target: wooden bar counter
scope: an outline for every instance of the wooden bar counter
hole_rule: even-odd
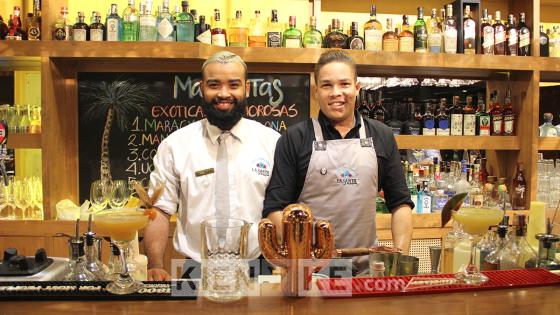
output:
[[[265,315],[284,314],[345,314],[386,314],[391,315],[404,314],[408,315],[415,314],[478,314],[504,314],[558,314],[560,307],[560,293],[559,286],[504,290],[492,290],[460,293],[416,295],[392,297],[376,297],[326,299],[321,297],[289,298],[280,296],[279,284],[264,284],[259,287],[262,296],[255,296],[228,303],[216,303],[204,299],[181,301],[34,301],[0,302],[0,314],[59,314],[63,313],[84,314],[215,314],[261,314]]]

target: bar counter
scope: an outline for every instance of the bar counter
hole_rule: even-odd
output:
[[[263,284],[259,287],[262,296],[253,296],[231,303],[217,303],[200,298],[196,300],[172,301],[26,301],[0,302],[0,314],[59,314],[63,313],[84,314],[203,314],[207,315],[222,314],[234,315],[239,314],[261,314],[265,315],[286,314],[319,314],[323,315],[336,314],[388,314],[392,315],[403,314],[409,315],[424,314],[430,315],[439,314],[481,314],[532,314],[558,314],[560,307],[560,291],[558,286],[503,290],[496,290],[443,294],[430,294],[388,297],[323,298],[319,297],[290,298],[281,296],[279,284]]]

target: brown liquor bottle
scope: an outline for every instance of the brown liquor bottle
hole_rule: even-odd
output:
[[[472,96],[467,96],[466,99],[466,105],[463,109],[463,135],[468,136],[472,136],[476,135],[476,111],[475,109],[472,105]]]
[[[215,9],[214,12],[214,26],[211,30],[211,41],[213,45],[217,46],[226,47],[227,45],[227,37],[225,24],[222,22],[220,13],[219,9]]]
[[[89,40],[92,41],[103,41],[105,31],[105,27],[103,23],[101,23],[101,16],[99,12],[93,10],[92,15],[92,22],[89,28]]]
[[[494,93],[494,98],[492,106],[492,108],[489,113],[491,118],[491,135],[494,136],[499,136],[503,135],[503,110],[502,110],[498,100],[498,93],[496,90]]]
[[[78,21],[73,27],[73,41],[89,41],[89,29],[88,25],[84,22],[85,20],[85,16],[84,12],[78,12]]]
[[[519,16],[518,32],[519,40],[519,47],[518,56],[530,56],[531,52],[530,53],[531,41],[531,31],[527,25],[526,20],[525,13],[521,12]]]
[[[508,15],[508,21],[506,33],[507,43],[507,55],[516,56],[517,56],[519,44],[518,39],[518,31],[515,25],[514,18],[513,14],[509,14],[511,15]]]
[[[399,37],[397,33],[393,31],[393,23],[392,18],[388,18],[387,21],[387,30],[383,35],[383,42],[382,47],[383,51],[394,52],[399,51]]]
[[[331,32],[324,38],[324,42],[323,47],[328,48],[338,48],[342,49],[346,47],[346,44],[348,36],[341,31],[340,25],[340,21],[337,19],[332,19],[332,25]]]
[[[511,99],[511,91],[512,90],[508,89],[505,100],[503,115],[503,121],[504,119],[503,126],[503,135],[506,136],[512,136],[515,134],[515,130],[516,116],[514,111],[513,110]]]
[[[408,21],[408,17],[407,15],[403,15],[402,29],[399,35],[399,51],[402,52],[414,52],[414,36],[412,32],[410,30],[410,26]]]
[[[34,0],[32,17],[30,18],[29,23],[27,27],[28,40],[40,40],[41,38],[41,1],[39,0]]]
[[[496,10],[495,23],[493,26],[494,30],[494,55],[506,55],[506,46],[507,42],[506,33],[506,29],[505,25],[501,22],[501,12]]]
[[[488,9],[483,9],[483,15],[480,28],[481,28],[480,32],[481,46],[482,54],[489,55],[494,55],[494,29],[490,23],[491,22],[488,17]]]
[[[515,176],[512,183],[512,210],[520,210],[525,209],[526,199],[526,181],[524,173],[524,167],[523,162],[518,162]]]

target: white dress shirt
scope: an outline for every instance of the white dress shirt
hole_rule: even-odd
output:
[[[154,158],[154,170],[150,176],[150,187],[155,187],[156,182],[166,182],[165,189],[155,206],[170,215],[177,212],[177,222],[173,241],[175,249],[182,254],[200,262],[201,233],[200,224],[205,218],[212,217],[215,213],[215,174],[218,145],[218,138],[221,133],[220,129],[208,123],[206,118],[177,130],[162,141]],[[230,213],[231,217],[243,219],[253,224],[249,232],[248,258],[257,258],[260,254],[257,233],[257,229],[262,213],[264,196],[272,171],[275,147],[280,134],[258,122],[242,118],[231,130],[232,136],[227,138],[228,158]],[[199,173],[209,173],[204,176]]]

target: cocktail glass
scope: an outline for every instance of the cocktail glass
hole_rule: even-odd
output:
[[[107,285],[106,290],[114,294],[130,294],[138,291],[143,287],[142,283],[133,279],[129,273],[126,260],[132,242],[138,230],[143,228],[149,223],[149,216],[143,211],[139,209],[127,208],[116,210],[106,210],[95,214],[95,223],[100,232],[111,237],[112,242],[118,247],[121,253],[120,257],[123,267],[123,272],[112,282]]]
[[[469,234],[469,238],[471,242],[471,252],[469,262],[464,271],[456,274],[456,278],[466,284],[479,285],[488,281],[488,277],[480,273],[475,264],[476,246],[480,240],[482,235],[487,231],[490,226],[498,224],[502,220],[504,213],[502,210],[495,208],[471,208],[465,207],[456,211],[452,211],[452,215],[453,219],[462,224],[465,232]]]

